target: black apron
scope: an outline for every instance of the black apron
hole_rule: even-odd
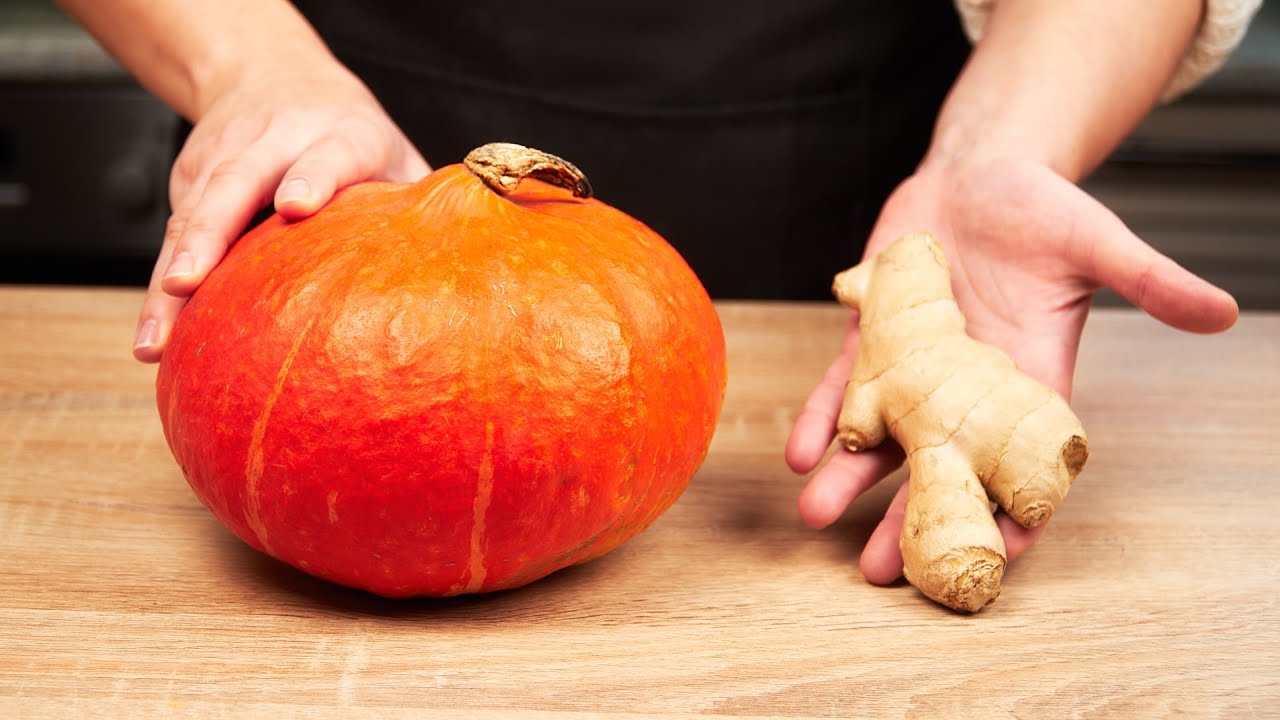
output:
[[[586,172],[599,198],[647,223],[677,247],[716,298],[827,299],[832,275],[857,261],[880,206],[894,186],[912,171],[924,152],[939,105],[969,50],[950,0],[644,0],[639,2],[482,0],[449,2],[297,0],[297,4],[339,58],[363,79],[434,168],[459,161],[470,149],[490,141],[513,141],[563,156]]]

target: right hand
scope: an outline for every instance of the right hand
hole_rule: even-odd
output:
[[[171,174],[169,192],[172,211],[138,322],[134,357],[147,363],[159,360],[178,312],[258,211],[274,200],[276,212],[292,221],[316,213],[341,187],[368,180],[411,182],[430,172],[430,167],[361,81],[334,60],[321,67],[253,68],[210,99],[177,158]]]
[[[1044,164],[1014,156],[926,164],[897,188],[884,205],[863,255],[871,257],[904,234],[928,227],[946,249],[952,272],[952,286],[970,336],[1005,350],[1023,371],[1070,399],[1080,338],[1095,290],[1106,285],[1160,321],[1187,332],[1223,332],[1238,319],[1238,307],[1231,295],[1184,269],[1136,237],[1108,208]],[[833,523],[855,499],[897,468],[905,459],[896,442],[857,452],[840,449],[828,455],[859,346],[860,332],[855,313],[847,329],[842,352],[813,391],[796,421],[786,448],[786,462],[796,473],[807,473],[822,465],[797,500],[801,517],[810,527],[821,528]],[[908,490],[904,483],[862,551],[860,567],[865,578],[875,584],[890,584],[903,574],[900,544]],[[1001,510],[996,516],[1010,563],[1033,544],[1046,527],[1024,528]]]

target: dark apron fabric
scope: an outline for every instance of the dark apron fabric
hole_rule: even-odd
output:
[[[881,202],[921,159],[937,109],[969,49],[949,0],[741,0],[655,0],[631,3],[489,0],[454,2],[298,0],[297,4],[337,55],[366,82],[434,168],[459,161],[473,147],[496,140],[521,143],[563,156],[586,172],[599,198],[647,223],[677,247],[716,298],[827,299],[833,274],[857,261]]]

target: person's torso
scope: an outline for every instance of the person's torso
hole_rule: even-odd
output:
[[[937,107],[968,49],[948,0],[909,0],[893,3],[850,0],[655,0],[637,3],[488,1],[456,2],[297,0],[297,4],[339,57],[365,80],[434,166],[457,162],[470,148],[496,139],[523,143],[564,156],[587,172],[600,198],[644,220],[675,244],[717,297],[827,298],[831,274],[856,261],[879,204],[922,154]]]

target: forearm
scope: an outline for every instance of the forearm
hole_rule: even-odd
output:
[[[946,163],[971,158],[1013,156],[1043,162],[1068,179],[1077,181],[1100,163],[1157,102],[1195,35],[1203,10],[1203,0],[1172,0],[1156,3],[1144,0],[1002,0],[993,12],[984,34],[942,108],[926,163]]]
[[[198,120],[215,97],[251,67],[270,67],[289,57],[304,62],[320,62],[331,58],[323,43],[294,7],[282,0],[75,0],[57,0],[59,5],[74,17],[151,92],[188,119]]]

